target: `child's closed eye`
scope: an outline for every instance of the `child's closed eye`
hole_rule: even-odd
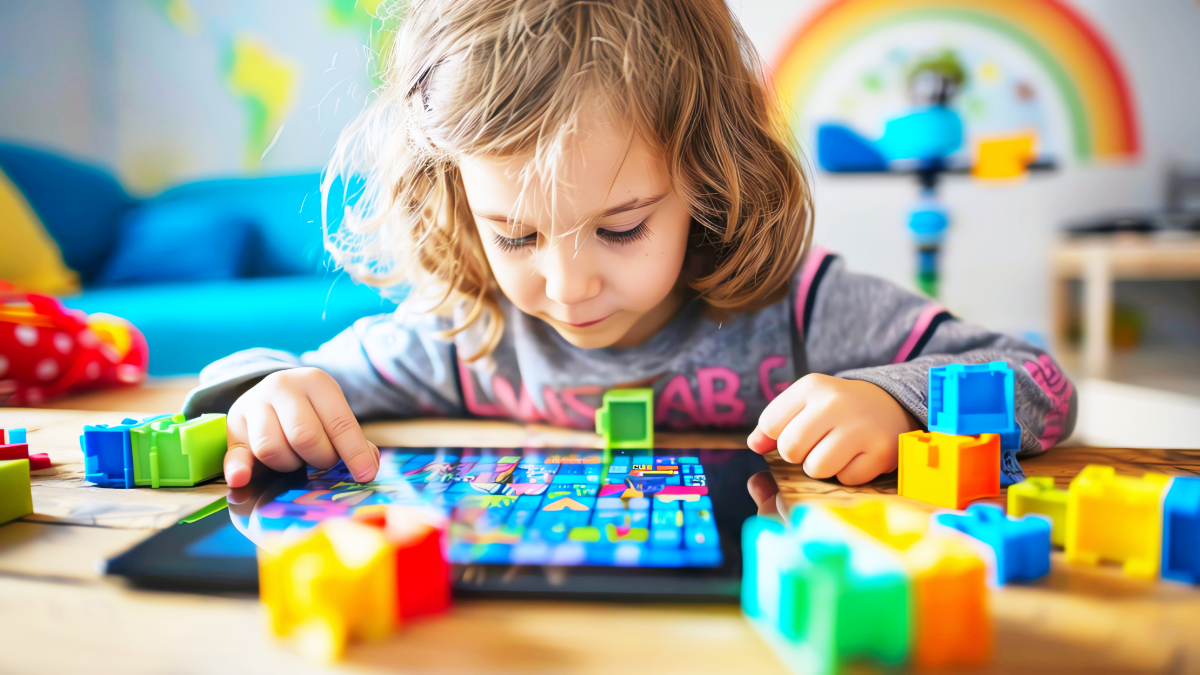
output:
[[[617,244],[628,244],[648,238],[650,233],[645,219],[631,228],[623,230],[613,230],[601,228],[596,230],[597,237],[606,242]],[[493,239],[496,246],[504,252],[515,252],[537,243],[538,232],[534,232],[522,237],[517,238],[505,237],[499,234],[495,234]]]

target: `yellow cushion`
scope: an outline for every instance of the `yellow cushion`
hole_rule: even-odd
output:
[[[4,173],[0,170],[0,279],[5,279],[23,290],[53,295],[75,293],[80,289],[78,274],[64,264],[59,246],[46,231],[38,217],[22,194]]]

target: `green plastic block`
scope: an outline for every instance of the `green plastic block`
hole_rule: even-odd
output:
[[[596,411],[596,432],[605,437],[605,448],[642,449],[653,448],[654,395],[652,389],[614,389],[606,392],[603,396],[601,407]]]
[[[6,523],[29,514],[33,512],[31,493],[30,470],[30,462],[26,459],[0,461],[0,524]]]
[[[1065,537],[1068,490],[1054,488],[1054,479],[1050,477],[1029,477],[1025,481],[1009,486],[1007,494],[1007,511],[1009,516],[1020,517],[1030,514],[1040,514],[1052,520],[1051,543],[1057,546],[1064,546]]]
[[[130,429],[130,435],[135,485],[155,487],[190,487],[221,474],[227,445],[226,428],[226,416],[219,414],[206,414],[188,421],[181,415],[158,419]]]
[[[848,660],[870,660],[888,667],[900,666],[910,657],[912,629],[912,585],[900,563],[861,538],[852,535],[830,515],[814,509],[798,508],[793,528],[769,519],[753,516],[743,527],[743,565],[742,605],[747,617],[789,669],[797,673],[834,673]]]

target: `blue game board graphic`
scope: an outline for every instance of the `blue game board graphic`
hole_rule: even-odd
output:
[[[434,505],[449,514],[449,557],[452,563],[669,567],[719,567],[723,559],[703,464],[695,457],[635,455],[619,452],[607,457],[599,450],[524,450],[521,456],[501,455],[484,448],[461,451],[441,450],[421,453],[383,449],[377,480],[364,484],[355,483],[343,465],[311,473],[304,489],[289,490],[255,511],[257,526],[264,532],[311,526],[326,518],[351,515],[361,507],[382,504]]]

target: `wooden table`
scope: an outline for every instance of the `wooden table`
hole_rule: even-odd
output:
[[[0,673],[97,673],[428,672],[611,673],[635,670],[653,673],[786,673],[733,606],[613,605],[558,602],[461,601],[449,615],[412,624],[384,641],[353,646],[344,662],[328,668],[306,662],[269,637],[257,601],[130,590],[97,574],[94,561],[112,556],[224,492],[223,484],[192,490],[108,490],[81,486],[82,459],[77,440],[82,424],[112,422],[122,413],[69,410],[24,410],[0,409],[0,427],[26,426],[35,451],[49,451],[56,467],[34,474],[35,516],[0,527]],[[1055,552],[1051,575],[1037,584],[1003,587],[991,595],[997,631],[996,655],[987,672],[1200,672],[1200,589],[1171,582],[1141,582],[1124,577],[1116,567],[1071,567]],[[415,421],[369,425],[367,435],[380,445],[571,445],[595,443],[591,434],[497,422]],[[1062,448],[1024,462],[1029,475],[1053,475],[1061,487],[1087,462],[1106,462],[1129,474],[1153,469],[1176,475],[1200,474],[1200,452]],[[896,496],[894,475],[857,489],[807,478],[799,469],[770,456],[783,508],[801,501],[876,498],[926,506]],[[661,435],[661,445],[679,447],[743,447],[741,436]],[[174,408],[144,404],[143,412],[166,412]]]

